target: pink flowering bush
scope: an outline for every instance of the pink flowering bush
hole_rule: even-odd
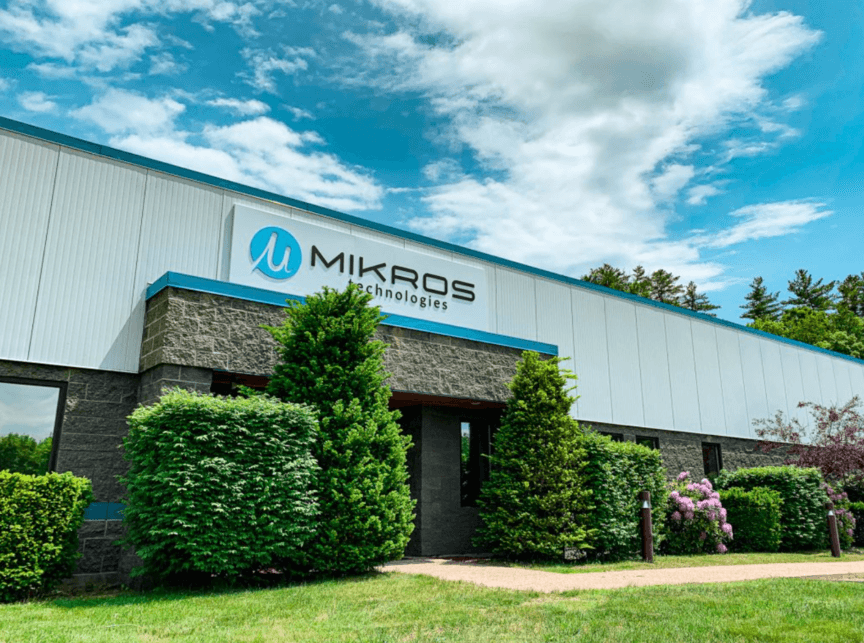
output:
[[[664,552],[672,554],[727,553],[727,544],[733,537],[733,527],[727,521],[727,512],[722,506],[719,494],[714,490],[710,481],[704,479],[699,482],[690,482],[689,472],[682,472],[670,486],[671,491],[668,498],[666,516],[666,537],[663,543]]]
[[[837,491],[829,483],[823,483],[822,486],[828,497],[834,504],[834,508],[840,540],[841,548],[846,549],[850,548],[853,544],[856,523],[856,519],[850,508],[850,504],[847,493]]]

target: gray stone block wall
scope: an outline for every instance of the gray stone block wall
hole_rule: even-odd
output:
[[[262,325],[279,326],[285,320],[282,307],[167,287],[148,302],[141,358],[141,371],[147,373],[155,366],[169,364],[255,375],[269,376],[277,362],[276,343]],[[382,325],[375,336],[390,345],[385,354],[385,369],[393,374],[388,383],[392,390],[491,401],[504,401],[510,396],[506,384],[515,373],[515,365],[521,354],[521,350],[425,332]]]

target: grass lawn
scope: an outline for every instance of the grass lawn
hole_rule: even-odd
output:
[[[670,586],[544,595],[537,593],[487,589],[464,583],[450,583],[422,576],[395,574],[375,574],[357,578],[251,591],[121,593],[115,596],[55,600],[0,606],[0,641],[5,643],[130,641],[135,642],[329,642],[505,642],[564,641],[692,643],[696,642],[790,641],[827,643],[864,640],[864,584],[798,579],[779,579],[717,585]]]
[[[831,557],[830,551],[817,550],[809,552],[781,553],[743,553],[711,554],[680,556],[656,556],[651,564],[635,560],[612,563],[551,563],[517,564],[517,566],[545,571],[563,573],[583,573],[628,570],[648,570],[653,569],[756,564],[818,562],[822,563],[833,562],[847,562],[864,560],[864,553],[844,552],[840,559]],[[506,564],[493,561],[489,564]]]

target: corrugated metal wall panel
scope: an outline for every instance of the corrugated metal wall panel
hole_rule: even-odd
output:
[[[59,146],[44,144],[4,133],[0,138],[0,359],[26,360],[32,331],[38,286],[49,222],[49,215],[59,151]]]
[[[37,305],[33,337],[28,359],[32,361],[122,371],[137,371],[137,363],[128,363],[127,350],[133,287],[146,180],[146,172],[63,149],[61,154]]]
[[[574,287],[571,291],[572,312],[574,331],[574,352],[571,368],[579,375],[579,386],[578,417],[585,420],[601,422],[612,422],[612,408],[607,343],[607,329],[604,297]]]
[[[833,367],[837,388],[838,400],[838,404],[842,405],[848,402],[852,396],[852,385],[848,367],[846,362],[839,360],[833,360]]]
[[[693,321],[692,326],[694,349],[694,355],[697,372],[697,386],[699,394],[699,400],[702,432],[708,434],[726,435],[725,413],[719,361],[715,331],[715,327],[703,322]]]
[[[753,419],[768,418],[769,414],[762,357],[762,341],[757,337],[744,333],[739,333],[739,347],[741,359],[743,380],[746,393],[747,405],[748,425],[753,436]]]
[[[558,347],[558,353],[560,357],[571,357],[561,365],[577,374],[577,386],[579,373],[575,371],[573,333],[573,322],[571,300],[569,287],[542,279],[537,279],[536,288],[538,310],[544,311],[538,318],[538,341],[554,344]],[[573,412],[578,415],[578,401]],[[579,394],[578,388],[575,393]]]
[[[821,399],[821,390],[815,353],[807,350],[799,350],[799,359],[801,371],[803,387],[804,399],[810,401],[816,401]],[[812,428],[812,419],[807,412],[808,424]]]
[[[782,369],[787,403],[787,414],[789,418],[798,418],[806,427],[807,421],[807,413],[798,409],[798,403],[804,400],[803,381],[801,375],[800,363],[798,359],[798,349],[787,345],[781,345],[780,349]]]
[[[610,379],[612,387],[612,406],[613,423],[643,427],[645,423],[639,359],[638,333],[636,323],[636,306],[628,302],[608,297],[606,301],[606,315],[608,330],[607,342],[609,354]]]
[[[668,314],[665,319],[670,377],[674,428],[680,431],[697,432],[701,431],[701,419],[693,343],[691,320],[679,315]]]
[[[742,366],[738,332],[728,329],[719,327],[715,329],[723,395],[724,413],[726,424],[726,435],[740,437],[752,437],[747,409],[747,393],[744,386]]]
[[[838,389],[832,364],[834,360],[826,355],[818,354],[814,354],[816,361],[821,393],[821,399],[828,404],[836,403],[839,398],[838,393]]]
[[[638,334],[638,353],[645,424],[650,427],[670,429],[674,423],[665,318],[671,315],[639,305],[636,309],[636,319]]]
[[[535,278],[509,270],[496,267],[496,297],[497,329],[498,333],[531,340],[537,340]]]
[[[780,343],[768,340],[761,340],[761,350],[765,380],[766,396],[766,401],[769,411],[768,415],[773,416],[778,410],[782,410],[784,414],[788,413],[788,406],[781,362]]]
[[[864,402],[864,366],[856,364],[849,364],[850,374],[850,378],[852,385],[852,391],[853,395],[858,395]]]

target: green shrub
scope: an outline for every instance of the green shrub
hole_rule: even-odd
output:
[[[46,592],[73,573],[78,555],[78,530],[82,523],[85,509],[93,499],[90,480],[76,477],[69,473],[37,476],[0,471],[0,601],[7,602]]]
[[[482,522],[474,541],[477,546],[501,555],[525,558],[547,557],[561,559],[564,547],[585,549],[588,535],[585,528],[588,493],[583,487],[580,473],[585,463],[585,450],[580,448],[581,428],[568,413],[573,401],[566,387],[568,372],[560,368],[561,358],[541,359],[536,352],[525,351],[517,365],[517,372],[509,386],[512,392],[494,440],[490,465],[490,479],[483,485],[478,503]]]
[[[123,516],[127,531],[126,544],[133,546],[145,565],[133,573],[147,573],[160,580],[170,582],[216,573],[230,579],[268,566],[291,570],[302,566],[302,549],[316,527],[317,503],[310,489],[317,467],[309,452],[316,424],[312,411],[304,406],[283,403],[264,396],[247,399],[221,398],[173,389],[152,406],[137,408],[129,418],[130,431],[125,441],[125,458],[131,462],[128,474],[121,480],[127,487],[127,507]]]
[[[853,545],[856,547],[864,547],[864,502],[852,502],[850,505],[850,510],[856,522],[853,532]]]
[[[727,521],[734,527],[734,538],[729,545],[730,549],[737,552],[776,552],[780,549],[782,534],[781,524],[782,502],[780,494],[776,491],[761,487],[755,487],[748,491],[737,487],[734,487],[720,491],[720,499],[727,512]]]
[[[311,566],[322,572],[362,572],[377,564],[402,557],[413,528],[413,501],[410,496],[406,458],[411,439],[403,434],[397,422],[400,412],[387,409],[391,392],[385,381],[391,375],[383,370],[384,342],[371,340],[382,317],[379,308],[368,305],[373,297],[352,283],[342,292],[328,288],[306,298],[305,304],[289,305],[284,326],[269,329],[278,343],[280,362],[276,367],[267,391],[283,400],[306,403],[314,406],[319,423],[311,451],[320,466],[315,481],[321,512],[320,525],[308,547]]]
[[[591,492],[590,505],[583,522],[593,535],[589,540],[592,558],[619,559],[631,557],[641,551],[641,530],[640,526],[641,504],[638,497],[640,491],[651,492],[652,518],[655,547],[662,541],[663,521],[667,496],[666,475],[659,451],[630,442],[616,442],[593,431],[586,431],[578,442],[579,447],[585,450],[587,462],[581,474],[582,486]]]
[[[721,502],[719,493],[713,487],[712,483],[706,478],[698,482],[689,480],[690,473],[686,471],[680,473],[675,481],[668,484],[671,490],[666,507],[665,525],[666,531],[662,549],[665,553],[688,555],[700,553],[716,553],[723,554],[728,551],[726,544],[733,538],[732,526],[727,520],[727,513]]]
[[[42,475],[48,472],[49,462],[52,449],[52,438],[48,437],[38,442],[30,436],[11,433],[0,438],[0,470],[4,470],[31,475]]]
[[[718,486],[722,489],[738,487],[748,491],[758,487],[764,487],[779,492],[782,501],[781,514],[781,551],[789,551],[826,548],[828,544],[826,513],[827,496],[822,486],[822,476],[819,470],[814,468],[800,468],[793,466],[773,466],[738,470],[733,472],[723,471],[718,478]]]

